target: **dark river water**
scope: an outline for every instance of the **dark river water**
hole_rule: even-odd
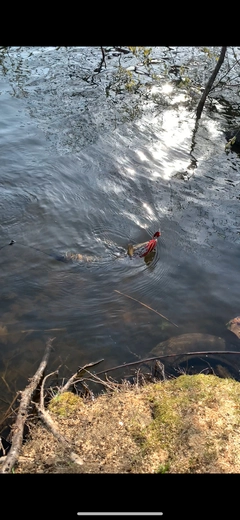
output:
[[[69,376],[81,365],[104,358],[101,370],[146,356],[156,344],[174,335],[189,332],[204,332],[221,336],[229,320],[240,314],[239,287],[240,227],[240,158],[235,152],[226,153],[224,131],[231,123],[223,105],[210,113],[206,109],[200,123],[194,154],[199,166],[188,180],[180,179],[178,173],[188,168],[194,121],[192,113],[183,101],[173,93],[168,98],[168,104],[154,111],[149,100],[139,119],[114,122],[114,103],[108,104],[103,90],[94,89],[79,76],[73,66],[74,58],[80,71],[86,67],[90,70],[100,59],[99,49],[71,50],[36,49],[21,51],[21,67],[17,67],[19,56],[12,51],[7,63],[9,68],[0,70],[0,149],[1,159],[0,192],[0,376],[0,411],[5,412],[18,389],[22,389],[38,367],[48,338],[56,337],[48,371],[55,370],[61,363],[64,376]],[[138,243],[149,239],[159,228],[161,233],[156,254],[149,265],[142,259],[130,260],[125,253],[128,242]],[[93,256],[94,262],[63,263],[53,256],[67,251]],[[177,324],[178,328],[147,308],[115,291],[126,294],[153,308]],[[16,242],[9,247],[10,239]]]

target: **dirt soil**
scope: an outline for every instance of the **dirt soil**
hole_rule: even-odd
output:
[[[222,379],[213,375],[182,375],[175,379],[141,385],[124,383],[117,390],[109,391],[91,400],[86,400],[70,392],[66,392],[53,398],[48,408],[49,413],[61,432],[72,444],[72,449],[77,455],[75,461],[70,456],[70,449],[59,442],[40,422],[30,425],[30,437],[22,448],[19,460],[14,469],[14,473],[240,473],[240,456],[239,445],[240,423],[240,383],[232,379]]]

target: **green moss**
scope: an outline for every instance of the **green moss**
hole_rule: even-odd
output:
[[[164,474],[169,472],[170,466],[171,465],[167,462],[166,464],[161,464],[157,470],[156,469],[156,473]]]
[[[78,410],[79,410],[80,406],[83,406],[83,402],[81,398],[71,392],[65,392],[61,394],[54,397],[51,401],[49,405],[49,411],[57,415],[64,417],[68,417],[73,414]]]
[[[180,446],[186,442],[189,434],[189,425],[191,425],[191,410],[195,411],[199,406],[203,408],[215,408],[219,400],[229,398],[233,399],[236,403],[236,411],[235,424],[239,424],[240,418],[239,408],[240,396],[240,386],[236,381],[229,379],[221,379],[213,375],[209,375],[200,374],[194,376],[184,375],[172,380],[167,381],[152,385],[148,393],[147,397],[150,402],[152,410],[152,422],[142,430],[139,426],[138,435],[138,440],[141,441],[141,450],[144,455],[158,446],[166,453],[166,461],[158,467],[157,473],[165,473],[171,471],[171,465],[176,459],[176,455]],[[202,462],[209,466],[217,457],[216,445],[206,442],[201,457]],[[190,471],[199,466],[198,455],[195,460],[189,461],[189,469]],[[137,434],[135,426],[135,438]]]
[[[147,444],[150,446],[155,444],[156,442],[160,444],[163,449],[169,449],[175,436],[176,436],[181,426],[181,415],[179,412],[179,405],[180,405],[178,397],[172,393],[169,394],[162,385],[161,391],[155,393],[155,395],[152,401],[152,410],[153,420],[147,428],[145,433],[147,436]]]

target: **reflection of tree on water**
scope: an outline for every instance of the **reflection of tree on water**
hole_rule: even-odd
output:
[[[191,160],[189,165],[186,169],[192,171],[192,174],[188,174],[186,171],[186,177],[188,178],[192,176],[194,171],[197,167],[197,158],[193,155],[194,149],[196,145],[196,136],[199,126],[199,121],[201,117],[202,112],[206,100],[213,87],[214,82],[224,60],[227,48],[228,47],[222,47],[221,51],[220,56],[214,69],[207,83],[197,107],[196,112],[196,118],[195,125],[193,130],[191,146],[190,153]],[[184,175],[183,173],[183,178],[185,178]]]
[[[178,47],[174,48],[164,47],[101,47],[87,48],[55,47],[42,48],[20,47],[1,47],[0,52],[0,67],[10,83],[15,97],[28,97],[31,102],[30,113],[35,118],[39,117],[42,129],[48,136],[50,140],[57,139],[56,144],[62,139],[61,147],[73,151],[80,148],[87,143],[95,142],[101,129],[115,129],[121,123],[140,119],[146,113],[146,103],[152,113],[162,111],[171,105],[171,97],[163,88],[167,83],[173,86],[175,93],[183,93],[191,115],[196,108],[198,120],[206,98],[210,92],[213,99],[224,98],[228,92],[233,96],[232,86],[239,87],[232,84],[233,75],[238,72],[239,64],[237,53],[234,48],[228,47],[228,60],[224,60],[223,73],[217,83],[213,82],[222,64],[226,47],[222,48],[217,64],[218,48],[193,47],[189,48]],[[197,166],[197,160],[194,156],[196,126],[190,152],[190,163],[183,178],[189,178]],[[199,103],[200,91],[207,75],[210,76]],[[63,119],[63,136],[59,136],[59,116]],[[71,114],[79,114],[81,110],[81,118],[69,116],[69,101],[71,105]],[[176,108],[181,107],[182,101],[176,101]],[[49,131],[50,123],[54,129]],[[51,113],[48,109],[51,102]],[[214,68],[211,75],[210,67]],[[215,89],[216,95],[212,95]],[[192,95],[194,90],[194,100]],[[56,133],[56,123],[58,128]]]
[[[19,47],[19,49],[14,49],[17,54],[17,61],[9,51],[12,48],[8,47],[2,47],[0,50],[0,66],[5,77],[7,76],[9,82],[13,90],[14,97],[27,97],[28,93],[23,86],[26,80],[27,72],[25,58],[21,56],[22,48],[23,47]],[[19,91],[14,87],[15,83],[18,87]],[[32,54],[29,50],[29,58]]]

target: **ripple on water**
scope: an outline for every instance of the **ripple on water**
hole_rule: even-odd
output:
[[[140,121],[115,127],[115,103],[101,138],[102,112],[102,82],[99,88],[100,99],[96,93],[96,83],[92,85],[91,104],[84,77],[79,89],[79,77],[69,76],[68,56],[73,53],[79,68],[79,58],[84,67],[88,63],[90,74],[95,67],[84,50],[35,50],[28,62],[27,83],[23,82],[26,95],[13,99],[12,93],[1,97],[2,132],[0,138],[2,177],[0,195],[0,222],[3,232],[0,247],[14,238],[16,245],[1,250],[1,318],[3,330],[10,318],[16,323],[16,334],[23,329],[37,329],[43,343],[34,360],[39,361],[45,341],[44,330],[56,327],[66,327],[67,332],[57,344],[56,356],[70,352],[74,371],[83,352],[87,362],[106,349],[109,363],[118,354],[125,362],[125,345],[144,354],[150,349],[146,337],[157,344],[161,338],[161,319],[147,309],[115,292],[120,291],[146,304],[189,330],[189,324],[198,327],[207,317],[211,323],[230,319],[233,311],[238,313],[238,251],[236,242],[232,250],[221,235],[223,226],[225,235],[239,242],[237,232],[239,162],[230,153],[222,166],[222,155],[217,152],[222,141],[196,135],[196,143],[202,154],[202,165],[188,184],[172,177],[188,165],[192,136],[192,124],[185,109],[180,111],[172,107],[164,109],[154,119],[147,109]],[[128,242],[139,243],[151,238],[160,225],[161,234],[156,253],[148,258],[130,259],[126,254]],[[63,254],[68,251],[92,257],[93,261],[65,263],[57,261],[53,254]],[[55,95],[51,85],[57,69],[59,74]],[[202,247],[207,238],[214,251],[212,255]],[[74,80],[78,95],[68,97],[68,89],[73,87]],[[9,71],[11,84],[19,90],[15,76]],[[9,333],[5,350],[10,352],[12,337]],[[20,339],[16,346],[23,352],[27,345]],[[202,175],[210,175],[213,179],[207,187]],[[83,98],[89,109],[79,114]],[[99,49],[94,49],[95,60],[99,63]],[[226,253],[219,249],[219,238],[223,243]],[[235,186],[225,186],[228,179],[234,181]],[[213,156],[206,160],[205,150]],[[27,115],[26,106],[30,109],[31,117]],[[211,239],[215,232],[216,244]],[[62,61],[59,69],[59,51]],[[37,125],[44,135],[36,131]]]
[[[29,193],[23,193],[23,190],[17,189],[13,187],[8,189],[1,186],[0,195],[0,218],[2,226],[11,226],[18,223],[24,216],[27,211],[30,204],[35,202],[36,196]]]

